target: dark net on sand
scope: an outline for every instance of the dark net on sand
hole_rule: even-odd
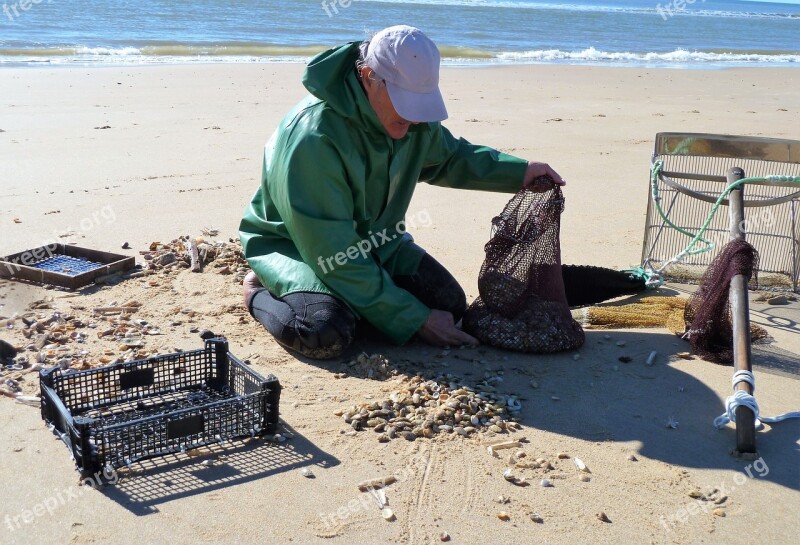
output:
[[[759,256],[754,247],[744,240],[733,240],[727,244],[715,258],[703,275],[699,289],[694,293],[686,304],[684,316],[688,328],[687,337],[694,352],[705,360],[721,364],[733,364],[733,343],[732,320],[729,298],[729,290],[731,281],[734,276],[741,274],[748,280],[751,289],[757,289],[757,275]]]
[[[485,344],[516,351],[535,353],[549,353],[578,348],[585,342],[583,329],[571,316],[567,302],[562,274],[560,251],[560,217],[564,207],[564,200],[561,190],[548,178],[542,177],[534,181],[534,187],[547,189],[541,193],[523,189],[512,198],[499,216],[492,220],[492,235],[485,247],[486,257],[479,274],[478,285],[480,295],[468,308],[463,321],[464,329]]]

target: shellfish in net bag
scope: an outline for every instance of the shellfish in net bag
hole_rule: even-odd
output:
[[[534,188],[549,188],[542,192],[524,189],[513,196],[500,215],[492,219],[492,235],[485,247],[486,258],[480,270],[478,284],[480,296],[469,306],[463,319],[463,329],[484,343],[500,348],[529,353],[550,353],[579,348],[586,341],[583,329],[572,317],[567,301],[562,273],[560,250],[560,217],[564,207],[564,198],[560,188],[548,177],[541,177],[534,181]]]

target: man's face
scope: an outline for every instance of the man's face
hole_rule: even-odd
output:
[[[369,67],[365,67],[361,70],[363,86],[367,94],[368,99],[380,122],[389,136],[394,139],[402,139],[407,133],[409,128],[413,123],[401,117],[395,110],[388,93],[385,83],[378,79],[374,72]]]

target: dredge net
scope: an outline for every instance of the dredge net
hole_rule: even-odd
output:
[[[541,177],[534,181],[535,190],[523,189],[512,198],[499,216],[492,219],[492,235],[485,247],[486,257],[479,274],[478,285],[480,295],[468,308],[463,320],[464,329],[484,343],[501,348],[528,353],[550,353],[579,348],[586,340],[582,327],[572,318],[566,297],[560,257],[560,217],[564,207],[564,198],[560,189],[547,177]]]
[[[684,318],[688,328],[687,337],[694,352],[707,361],[723,364],[733,364],[733,339],[731,309],[729,299],[730,283],[734,276],[742,274],[753,289],[757,288],[758,253],[752,245],[744,240],[733,240],[726,245],[714,259],[703,275],[699,289],[690,298],[686,305]],[[756,341],[759,333],[751,328],[751,338]]]

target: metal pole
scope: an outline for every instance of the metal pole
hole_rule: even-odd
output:
[[[732,278],[729,293],[731,305],[733,336],[734,365],[735,371],[745,370],[752,371],[751,362],[751,347],[749,314],[748,279],[743,275],[739,274]],[[737,406],[736,412],[737,451],[751,453],[755,452],[755,415],[750,409],[744,406]],[[730,232],[732,240],[745,240],[744,203],[743,190],[741,186],[731,191],[729,198]],[[743,169],[734,166],[727,173],[727,184],[731,184],[745,177]],[[753,395],[752,387],[747,382],[739,382],[734,389],[738,390]]]

